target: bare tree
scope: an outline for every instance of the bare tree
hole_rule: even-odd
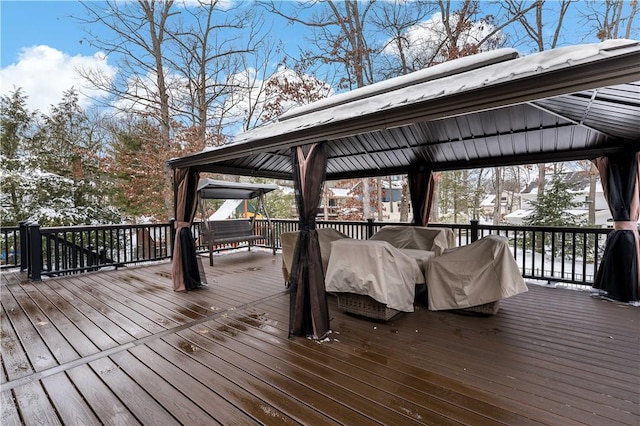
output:
[[[534,50],[540,52],[550,49],[555,49],[561,39],[564,20],[571,5],[576,0],[563,0],[551,2],[553,7],[548,7],[545,0],[537,0],[533,5],[533,9],[529,6],[529,2],[525,2],[517,0],[506,0],[505,6],[510,14],[515,17],[517,21],[522,27],[526,35],[523,40],[528,40],[534,44],[535,48]],[[546,183],[546,173],[547,165],[543,163],[538,164],[538,197],[543,197]],[[548,33],[553,35],[549,38]]]
[[[390,39],[385,48],[385,53],[400,58],[401,65],[407,71],[414,71],[456,58],[494,49],[502,46],[506,41],[506,37],[501,30],[512,24],[521,15],[530,10],[533,6],[524,7],[515,14],[509,13],[504,9],[501,2],[481,2],[474,0],[467,0],[460,2],[455,2],[440,0],[435,2],[437,12],[432,15],[430,19],[418,22],[413,25],[393,25],[397,34]],[[485,9],[494,13],[484,13]],[[425,7],[424,11],[432,11]]]
[[[81,74],[92,86],[113,95],[111,106],[126,112],[137,112],[152,117],[159,123],[161,144],[166,153],[170,148],[171,125],[169,80],[167,76],[165,53],[167,44],[168,22],[178,13],[173,10],[173,0],[161,2],[153,0],[139,0],[135,3],[110,1],[97,3],[87,1],[82,3],[87,13],[87,18],[78,19],[87,27],[87,41],[93,46],[105,52],[108,56],[116,56],[118,63],[118,73],[114,78],[94,70],[80,70]],[[93,32],[96,26],[100,26],[110,31],[111,37]],[[167,171],[164,176],[166,186],[171,187],[171,174]],[[171,210],[171,200],[165,199],[167,211]]]
[[[556,48],[562,39],[562,33],[564,21],[570,6],[577,0],[563,0],[550,2],[549,6],[545,0],[538,0],[533,3],[516,0],[507,0],[504,5],[507,10],[521,26],[524,31],[524,37],[519,41],[525,43],[533,43],[533,50],[539,52]],[[514,45],[518,45],[518,41],[514,41]]]
[[[150,0],[139,0],[135,2],[123,2],[109,1],[97,3],[87,1],[82,3],[89,17],[78,20],[87,26],[87,41],[93,46],[116,58],[118,62],[118,74],[113,78],[94,70],[81,70],[81,74],[91,85],[112,95],[112,106],[125,111],[139,111],[156,119],[160,125],[162,142],[168,148],[171,128],[169,89],[168,80],[165,68],[165,53],[167,41],[168,22],[177,13],[173,9],[174,0],[161,2]],[[101,33],[93,32],[97,25],[110,31],[112,37],[106,37]]]
[[[176,113],[185,117],[198,131],[199,137],[209,145],[220,143],[225,140],[223,129],[224,125],[235,119],[229,117],[234,109],[233,101],[239,97],[234,95],[254,90],[253,78],[262,78],[269,62],[273,60],[271,47],[266,41],[266,33],[260,13],[255,13],[255,8],[245,3],[230,4],[222,0],[207,1],[201,0],[198,7],[185,8],[183,12],[184,16],[172,29],[171,35],[173,44],[172,66],[184,81],[186,98]],[[244,129],[249,127],[252,111],[247,111],[250,116],[239,119]],[[256,64],[248,64],[249,60],[253,60]],[[238,126],[230,125],[233,129]]]
[[[587,12],[583,14],[584,18],[589,24],[590,31],[595,32],[595,36],[601,41],[618,38],[631,38],[633,34],[637,35],[638,25],[634,20],[638,10],[638,1],[634,0],[630,1],[626,0],[601,0],[597,1],[588,1]]]
[[[214,42],[217,31],[227,30],[231,33],[241,28],[244,18],[233,14],[234,19],[238,20],[237,24],[229,21],[224,11],[218,8],[219,1],[199,2],[200,6],[194,9],[186,9],[184,13],[190,17],[188,25],[182,21],[174,30],[172,35],[176,52],[175,68],[177,73],[182,75],[185,81],[188,96],[183,107],[183,112],[193,127],[197,129],[200,139],[205,141],[209,118],[209,108],[215,100],[224,95],[227,88],[217,77],[221,74],[223,69],[228,69],[230,74],[234,74],[233,61],[235,48],[222,50],[218,44]],[[227,46],[238,36],[234,34],[222,44]],[[218,15],[224,15],[221,22],[216,19]]]
[[[437,4],[430,0],[416,0],[407,8],[407,2],[397,0],[383,2],[372,11],[372,23],[379,33],[386,36],[386,40],[378,50],[384,55],[380,55],[381,63],[378,67],[381,71],[381,78],[384,79],[407,74],[416,70],[410,60],[410,42],[407,35],[410,30],[426,20],[428,16],[436,11]]]

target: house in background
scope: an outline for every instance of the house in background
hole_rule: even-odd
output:
[[[481,223],[492,223],[494,212],[496,208],[496,194],[489,194],[480,202]],[[504,217],[512,211],[512,203],[514,199],[514,194],[511,192],[503,191],[500,202],[500,213],[501,217]]]
[[[589,199],[590,179],[589,171],[575,171],[571,172],[562,173],[562,178],[563,182],[570,184],[573,189],[569,190],[573,195],[573,201],[579,204],[577,208],[565,210],[567,213],[580,218],[584,223],[588,223],[589,210],[589,206],[592,201]],[[504,221],[511,225],[521,225],[525,224],[525,220],[533,211],[533,203],[537,199],[538,193],[537,181],[531,181],[519,194],[521,208],[514,211],[504,216]],[[610,225],[611,214],[603,192],[599,177],[596,184],[595,209],[595,226],[605,227]],[[551,176],[547,176],[545,187],[551,186]]]

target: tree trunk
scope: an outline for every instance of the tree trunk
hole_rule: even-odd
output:
[[[409,222],[409,191],[408,184],[406,178],[403,178],[400,205],[400,222]]]
[[[392,176],[388,176],[388,184],[389,188],[388,197],[390,209],[390,213],[394,213],[394,209],[393,202],[394,202],[393,197]]]
[[[499,225],[502,219],[502,207],[501,203],[503,188],[503,183],[502,174],[503,168],[499,167],[494,169],[494,188],[495,196],[493,220],[493,225]]]
[[[434,185],[432,202],[430,215],[429,222],[439,222],[439,200],[440,180],[441,172],[436,172],[438,173],[434,173],[434,178],[433,183]]]
[[[589,185],[588,208],[588,224],[593,227],[596,223],[595,213],[596,211],[596,187],[597,181],[599,174],[598,169],[592,162],[589,174]]]
[[[382,179],[381,177],[377,177],[376,181],[377,187],[377,217],[378,221],[382,221],[384,220],[383,215],[382,192]]]
[[[371,210],[370,189],[369,178],[363,178],[362,181],[363,190],[362,191],[362,213],[364,221],[371,218]]]

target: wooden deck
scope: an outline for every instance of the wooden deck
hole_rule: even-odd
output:
[[[0,424],[162,424],[348,424],[414,424],[599,425],[640,425],[640,308],[591,298],[587,293],[530,286],[530,291],[505,301],[497,316],[483,318],[429,311],[421,305],[414,314],[403,314],[384,324],[339,313],[333,296],[329,299],[332,329],[330,341],[320,343],[302,338],[287,339],[289,293],[284,289],[279,256],[257,251],[216,257],[215,267],[207,268],[208,288],[187,293],[172,292],[169,263],[54,279],[38,283],[22,282],[14,275],[3,274],[1,290],[2,374]]]

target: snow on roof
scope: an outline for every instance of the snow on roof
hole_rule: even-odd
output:
[[[518,209],[504,216],[505,219],[512,218],[523,218],[529,216],[532,212],[532,210],[528,210]]]
[[[495,198],[496,198],[495,194],[489,194],[484,198],[480,204],[481,207],[484,207],[493,206]]]
[[[571,172],[565,172],[560,174],[562,181],[572,186],[572,187],[567,190],[572,193],[580,193],[589,191],[590,183],[590,171],[573,171]],[[538,194],[538,182],[534,180],[527,184],[520,194]],[[545,177],[545,188],[549,187],[554,175],[548,173]],[[602,193],[603,191],[601,183],[598,176],[596,183],[596,192]]]
[[[452,75],[519,57],[517,50],[510,48],[504,48],[460,58],[430,67],[405,75],[396,77],[323,99],[313,103],[296,108],[280,116],[281,121],[307,114],[316,111],[385,93],[402,88]]]

